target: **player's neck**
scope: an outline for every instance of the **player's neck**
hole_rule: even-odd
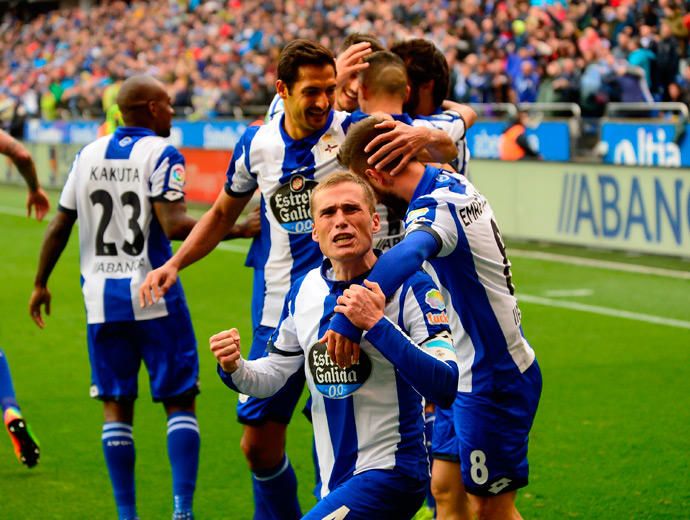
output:
[[[285,131],[291,139],[296,140],[300,140],[305,138],[311,135],[314,131],[314,130],[301,127],[302,126],[297,125],[286,110],[283,120],[283,125]]]
[[[415,111],[415,115],[420,116],[429,116],[435,113],[436,108],[433,99],[429,96],[421,95]]]
[[[417,161],[412,161],[403,172],[395,177],[396,191],[398,195],[410,203],[419,184],[424,174],[425,168],[424,164]]]
[[[360,109],[365,113],[370,115],[378,112],[382,112],[388,114],[403,114],[403,104],[401,100],[388,98],[378,98],[374,97],[362,102]]]
[[[352,280],[366,273],[371,270],[376,262],[377,258],[372,249],[369,249],[363,256],[345,260],[339,260],[331,259],[331,263],[336,280],[341,281],[347,281]]]

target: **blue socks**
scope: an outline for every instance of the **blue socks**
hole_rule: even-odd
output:
[[[179,412],[169,415],[168,420],[167,441],[169,458],[172,470],[175,518],[192,519],[192,504],[197,475],[200,441],[198,425],[194,414],[186,412]],[[135,466],[135,449],[132,431],[132,425],[120,422],[106,422],[103,427],[102,441],[104,454],[110,477],[117,508],[119,520],[133,520],[137,518],[136,507],[134,470]]]
[[[12,379],[9,367],[4,351],[0,348],[0,406],[3,413],[8,408],[12,407],[20,410],[16,400],[15,393],[12,382]]]
[[[132,425],[120,422],[107,422],[103,424],[102,443],[106,463],[109,473],[117,508],[119,520],[132,520],[136,518],[135,481],[134,477],[135,457],[135,449],[132,431]]]
[[[176,412],[168,416],[167,440],[169,460],[171,465],[172,473],[175,518],[191,518],[192,504],[196,484],[198,467],[200,443],[199,427],[195,415],[190,412]]]
[[[302,517],[301,511],[297,497],[297,481],[295,473],[288,458],[285,454],[283,459],[278,466],[269,470],[253,472],[252,476],[255,511],[254,520],[296,520]]]

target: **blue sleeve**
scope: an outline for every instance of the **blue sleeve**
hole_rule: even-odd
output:
[[[431,228],[424,228],[409,234],[399,243],[379,258],[367,279],[379,284],[388,299],[402,283],[420,269],[424,261],[434,256],[439,252],[441,245],[440,241]],[[353,325],[346,316],[340,313],[336,313],[330,323],[329,329],[341,334],[356,343],[360,343],[362,331]]]
[[[232,374],[224,371],[219,363],[217,363],[217,372],[220,378],[226,386],[239,393],[242,393],[233,382],[232,378]]]
[[[366,333],[367,340],[373,344],[395,367],[405,381],[411,385],[426,399],[443,407],[449,407],[455,399],[459,374],[458,365],[453,361],[442,361],[418,348],[402,331],[389,320],[384,317]]]

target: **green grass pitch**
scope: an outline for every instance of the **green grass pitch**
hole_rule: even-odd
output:
[[[536,351],[543,372],[544,391],[530,441],[530,486],[520,492],[518,504],[524,518],[555,519],[569,518],[602,519],[690,518],[690,279],[572,265],[520,255],[520,250],[579,255],[689,273],[690,263],[682,260],[653,258],[508,242],[518,294],[526,295],[521,304],[524,331]],[[88,397],[89,379],[83,308],[79,284],[76,230],[50,281],[54,304],[45,330],[41,331],[30,321],[27,308],[40,243],[47,224],[21,217],[25,191],[3,186],[0,190],[1,265],[0,344],[8,355],[19,401],[30,424],[41,440],[41,463],[29,471],[15,461],[8,438],[0,435],[0,519],[113,519],[116,514],[101,450],[101,405]],[[251,484],[239,446],[240,430],[234,415],[235,396],[218,380],[206,338],[224,328],[236,325],[249,345],[251,272],[243,266],[244,254],[219,249],[182,273],[199,344],[202,391],[197,403],[203,442],[195,507],[198,520],[252,518]],[[165,444],[165,419],[162,407],[151,402],[146,379],[142,376],[135,420],[138,507],[143,520],[171,517],[171,483]],[[288,450],[300,480],[300,498],[305,510],[312,504],[311,426],[297,414],[289,429]],[[543,302],[586,304],[596,312],[557,307]],[[644,321],[649,316],[673,320],[655,324]],[[633,313],[628,319],[617,315],[618,310]]]

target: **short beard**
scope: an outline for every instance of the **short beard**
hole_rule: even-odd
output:
[[[398,218],[402,220],[409,206],[409,202],[395,194],[389,193],[385,193],[375,190],[379,202],[384,205]]]

